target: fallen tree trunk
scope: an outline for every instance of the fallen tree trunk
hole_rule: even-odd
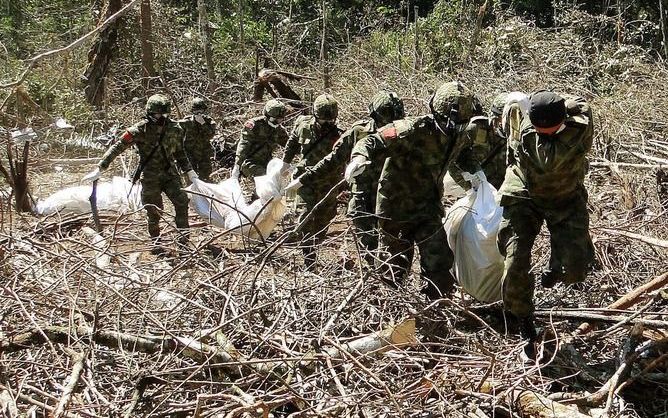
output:
[[[521,417],[542,418],[591,418],[591,417],[578,411],[577,408],[567,406],[558,402],[549,399],[532,391],[522,391],[516,394],[516,404],[521,413]]]

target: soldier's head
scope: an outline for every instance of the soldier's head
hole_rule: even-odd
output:
[[[508,99],[508,93],[504,92],[496,95],[492,101],[490,108],[489,115],[490,120],[493,126],[498,127],[501,125],[501,121],[504,109]]]
[[[335,125],[338,115],[338,103],[331,94],[324,94],[317,96],[313,103],[313,114],[316,120],[316,123],[322,127]]]
[[[378,126],[383,126],[397,120],[405,117],[404,105],[402,100],[395,92],[391,91],[382,90],[375,95],[369,105],[369,113]]]
[[[553,135],[559,131],[567,116],[565,101],[561,96],[553,92],[542,90],[531,94],[528,113],[530,120],[537,133],[545,135]]]
[[[460,82],[454,81],[442,84],[430,98],[429,107],[439,128],[443,131],[452,129],[457,125],[467,123],[474,114],[475,104],[475,99],[473,93]]]
[[[265,104],[263,112],[266,119],[268,123],[271,127],[276,127],[284,120],[287,110],[283,103],[275,99],[271,99]]]
[[[199,114],[204,114],[206,113],[208,109],[208,105],[207,101],[203,98],[193,98],[191,105],[191,112],[196,115]]]
[[[154,122],[158,122],[167,118],[168,118],[171,112],[171,102],[169,98],[163,95],[159,94],[154,94],[148,98],[145,109],[147,117]]]

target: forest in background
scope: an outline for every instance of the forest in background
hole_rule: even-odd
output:
[[[5,148],[20,156],[20,146],[8,137],[18,129],[32,128],[38,136],[25,148],[30,161],[25,174],[32,196],[37,199],[76,184],[98,159],[108,138],[143,115],[146,96],[165,92],[185,115],[192,97],[206,97],[219,127],[218,140],[230,146],[237,140],[244,121],[259,114],[270,92],[255,96],[263,68],[299,77],[281,77],[308,106],[313,97],[327,90],[339,100],[342,127],[366,116],[369,98],[380,88],[391,88],[404,98],[408,115],[426,114],[429,95],[441,82],[460,79],[488,105],[497,92],[548,88],[584,96],[594,108],[595,137],[586,184],[597,263],[582,292],[566,287],[536,290],[537,313],[549,359],[538,368],[517,361],[521,343],[512,323],[505,323],[494,309],[464,295],[430,304],[421,296],[417,279],[398,291],[381,285],[374,273],[363,273],[347,219],[339,214],[322,249],[324,265],[317,275],[303,271],[298,249],[282,246],[276,236],[252,246],[202,222],[194,226],[193,253],[167,261],[150,258],[142,213],[103,217],[103,225],[114,238],[105,250],[112,262],[101,268],[86,228],[92,223],[89,215],[38,217],[15,210],[7,175],[0,184],[0,414],[48,416],[209,416],[500,417],[666,417],[668,276],[668,86],[666,16],[662,1],[351,1],[93,0],[0,0],[0,124],[4,135],[0,161],[8,167]],[[539,269],[549,260],[548,234],[542,233],[534,250],[534,268]],[[213,260],[201,250],[211,241],[225,248],[223,260]],[[131,162],[124,160],[109,171],[126,175]],[[303,108],[294,101],[286,128]],[[61,116],[74,128],[56,129],[54,123]],[[376,335],[370,352],[356,351]],[[100,24],[121,10],[120,17],[101,29]],[[289,221],[275,233],[279,237],[289,229]],[[583,322],[597,325],[583,335]],[[222,166],[219,176],[226,179],[229,167]]]

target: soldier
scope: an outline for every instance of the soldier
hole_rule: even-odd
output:
[[[420,252],[421,276],[427,280],[426,295],[430,298],[437,298],[452,291],[454,280],[450,272],[454,257],[448,246],[446,234],[442,222],[445,211],[441,199],[443,192],[443,178],[449,166],[469,144],[459,140],[466,136],[459,135],[473,114],[474,95],[459,82],[449,82],[440,86],[430,100],[431,114],[419,117],[398,120],[380,130],[378,134],[370,136],[357,143],[352,154],[353,158],[346,170],[346,178],[351,179],[363,171],[367,161],[373,161],[375,152],[383,148],[387,156],[380,176],[377,194],[376,213],[380,230],[379,245],[385,259],[380,266],[384,271],[387,280],[393,283],[400,282],[412,263],[416,243]],[[468,164],[462,161],[460,166],[473,173],[479,170],[474,161]]]
[[[303,185],[309,186],[318,181],[321,177],[331,175],[340,175],[349,159],[353,148],[356,143],[369,135],[374,133],[381,127],[405,116],[403,102],[396,93],[389,91],[380,91],[373,98],[369,106],[369,119],[360,120],[344,133],[334,146],[333,150],[315,165],[290,183],[286,188],[286,192],[297,190]],[[350,185],[351,195],[347,213],[356,228],[360,243],[367,262],[373,265],[372,251],[376,250],[378,241],[376,232],[377,224],[375,216],[376,192],[379,178],[384,158],[379,151],[376,159],[367,170],[352,180]]]
[[[97,168],[83,178],[84,181],[97,181],[114,159],[131,146],[135,146],[140,158],[139,165],[132,182],[140,179],[142,187],[141,198],[147,213],[148,232],[155,245],[151,251],[155,254],[163,253],[164,249],[157,245],[160,234],[160,212],[163,208],[162,192],[166,194],[175,208],[175,224],[183,232],[179,240],[182,244],[187,242],[188,216],[188,197],[182,189],[181,179],[174,162],[186,173],[191,182],[198,177],[192,168],[183,149],[184,130],[174,121],[170,120],[171,102],[167,97],[157,94],[149,97],[146,106],[146,117],[126,130],[117,142],[107,150],[98,164]]]
[[[471,158],[479,162],[487,180],[491,184],[498,190],[505,178],[507,149],[506,135],[502,129],[501,122],[504,107],[508,99],[509,93],[501,93],[494,98],[490,111],[489,116],[474,116],[462,134],[470,137],[463,140],[471,144],[471,148],[462,152],[472,153]],[[472,185],[462,177],[462,170],[456,162],[450,170],[451,175],[456,182],[465,189],[469,189]]]
[[[207,102],[201,98],[196,98],[192,100],[191,109],[192,115],[180,120],[179,123],[185,131],[185,134],[183,147],[194,171],[198,174],[199,178],[204,181],[209,182],[212,171],[212,160],[214,152],[211,142],[216,130],[216,123],[206,113],[208,109]]]
[[[247,121],[242,129],[241,138],[237,146],[235,166],[233,176],[237,178],[239,172],[249,179],[266,174],[266,167],[278,145],[285,146],[288,136],[284,128],[280,125],[286,116],[286,106],[278,100],[272,99],[265,104],[263,114]]]
[[[588,228],[589,218],[586,206],[588,197],[583,183],[587,165],[587,155],[593,143],[593,126],[591,109],[582,98],[557,94],[547,90],[531,94],[528,115],[519,115],[519,124],[509,132],[509,166],[501,189],[503,212],[503,219],[498,236],[499,249],[505,257],[503,281],[503,299],[506,309],[519,318],[521,335],[527,342],[523,353],[532,360],[536,354],[535,344],[537,337],[533,318],[534,306],[533,301],[534,279],[530,273],[532,247],[544,221],[550,233],[551,255],[548,269],[542,273],[540,279],[543,286],[548,288],[560,281],[567,284],[583,282],[588,266],[593,260],[594,252]],[[510,109],[518,116],[519,109]]]
[[[283,161],[289,164],[298,153],[303,157],[296,167],[296,177],[300,176],[305,173],[331,152],[333,147],[341,136],[342,130],[337,127],[336,122],[338,114],[338,104],[334,97],[328,94],[322,94],[315,99],[313,105],[313,115],[299,117],[285,147]],[[303,249],[305,265],[309,269],[315,262],[316,256],[314,246],[325,234],[329,224],[336,214],[337,192],[329,193],[338,181],[338,173],[334,172],[313,179],[312,184],[306,185],[298,190],[297,203],[302,209],[297,223],[301,224],[313,210],[315,206],[329,194],[328,199],[321,203],[317,212],[313,214],[299,229],[298,238],[307,240],[306,244]]]

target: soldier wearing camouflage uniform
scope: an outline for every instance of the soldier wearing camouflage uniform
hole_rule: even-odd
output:
[[[176,165],[186,173],[191,182],[198,177],[192,168],[183,149],[183,140],[185,133],[178,123],[170,119],[171,101],[163,95],[153,95],[148,100],[146,106],[146,117],[126,130],[117,142],[107,150],[98,164],[98,168],[87,175],[84,180],[96,181],[116,157],[132,146],[136,148],[140,158],[139,167],[143,168],[140,174],[140,181],[142,186],[141,197],[147,213],[148,232],[156,244],[160,234],[160,212],[163,208],[162,192],[166,194],[175,208],[175,224],[183,233],[180,239],[182,243],[187,241],[188,215],[188,197],[182,189],[183,185]],[[159,253],[164,250],[156,246],[151,252]]]
[[[216,130],[216,123],[209,116],[205,114],[208,108],[206,101],[201,98],[196,98],[192,100],[191,109],[192,114],[179,121],[180,126],[185,130],[185,134],[183,147],[194,171],[198,174],[199,178],[204,181],[209,182],[212,171],[212,160],[214,152],[211,142]]]
[[[380,266],[385,272],[387,281],[400,283],[411,266],[416,243],[420,252],[421,276],[428,282],[425,292],[429,298],[437,298],[452,291],[454,280],[450,272],[453,261],[453,254],[449,248],[442,220],[445,213],[441,198],[443,194],[443,178],[448,168],[470,144],[464,143],[461,139],[467,137],[459,135],[473,114],[474,95],[459,82],[449,82],[440,86],[430,101],[431,114],[415,118],[408,118],[396,121],[358,143],[353,150],[353,159],[346,169],[346,177],[356,177],[364,168],[366,161],[373,161],[375,152],[383,149],[387,156],[380,176],[377,194],[376,213],[380,230],[379,246],[383,252],[383,261]],[[460,165],[472,173],[478,171],[478,166],[472,160],[468,164],[460,160]]]
[[[369,106],[370,119],[361,120],[353,124],[351,128],[344,132],[329,154],[287,186],[286,191],[296,190],[303,185],[312,185],[324,176],[335,175],[340,175],[350,158],[353,147],[359,141],[374,133],[381,127],[405,116],[403,102],[394,92],[386,91],[380,91],[373,98]],[[376,230],[377,226],[377,221],[375,216],[376,192],[384,158],[382,152],[378,152],[375,159],[368,169],[352,180],[350,186],[351,194],[347,214],[353,221],[366,261],[373,265],[372,251],[376,250],[378,242]]]
[[[278,100],[272,99],[267,102],[264,107],[263,115],[249,120],[245,123],[236,149],[235,172],[238,171],[250,180],[257,176],[265,175],[267,165],[271,159],[273,154],[278,146],[285,146],[288,136],[287,131],[279,124],[284,120],[286,113],[286,106]]]
[[[295,177],[301,176],[314,166],[330,153],[342,134],[342,130],[337,127],[336,122],[338,114],[338,103],[330,94],[322,94],[315,99],[313,105],[313,115],[299,117],[285,147],[283,159],[284,163],[291,163],[296,155],[301,154],[301,160],[297,163]],[[325,234],[329,224],[336,215],[337,192],[333,191],[325,201],[321,203],[317,212],[313,214],[309,220],[302,225],[298,234],[300,239],[307,240],[306,245],[303,249],[306,268],[310,267],[314,264],[316,256],[314,246]],[[313,179],[312,183],[303,187],[298,190],[297,203],[301,210],[298,223],[303,222],[313,209],[330,191],[338,182],[339,173],[331,172]]]
[[[463,140],[471,144],[471,148],[462,152],[471,153],[471,158],[479,162],[487,180],[491,184],[498,190],[504,179],[507,165],[506,161],[507,151],[506,134],[502,131],[501,122],[502,115],[508,94],[502,93],[495,97],[492,103],[489,116],[474,116],[462,134],[469,137]],[[464,170],[455,163],[450,172],[454,180],[467,191],[471,187],[471,183],[465,180],[462,175]]]
[[[588,163],[586,157],[592,146],[593,138],[593,125],[591,109],[582,98],[557,94],[547,91],[540,91],[531,95],[528,115],[519,114],[517,109],[512,109],[520,122],[509,132],[509,165],[504,182],[500,190],[502,195],[503,219],[498,236],[499,248],[506,258],[503,279],[503,299],[505,307],[520,319],[521,334],[529,342],[525,347],[525,355],[534,359],[536,334],[533,317],[534,305],[533,301],[534,279],[530,272],[532,247],[544,221],[550,233],[551,254],[549,267],[541,276],[542,285],[549,288],[560,281],[568,284],[582,282],[585,278],[587,269],[594,257],[593,247],[589,233],[589,218],[586,205],[588,197],[583,182]]]

